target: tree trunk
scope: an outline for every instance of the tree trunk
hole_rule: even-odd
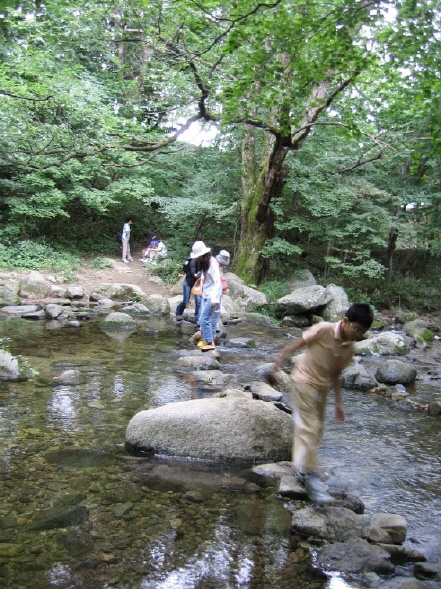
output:
[[[238,249],[235,256],[234,271],[247,282],[253,284],[260,284],[269,274],[269,259],[261,257],[260,252],[267,239],[274,237],[274,216],[270,208],[271,200],[281,195],[283,187],[283,165],[288,149],[282,145],[279,141],[266,137],[263,149],[264,163],[261,167],[261,173],[256,175],[255,164],[255,129],[249,127],[247,131],[242,146],[242,182],[244,194],[244,200],[241,210],[241,228]]]

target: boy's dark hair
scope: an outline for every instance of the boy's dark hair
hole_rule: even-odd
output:
[[[132,217],[128,217],[125,219],[125,223],[129,223],[127,222],[131,221],[133,222],[133,218]]]
[[[357,322],[364,327],[370,328],[373,321],[373,312],[369,304],[359,303],[353,303],[348,309],[345,314],[345,318],[346,316],[349,321]]]

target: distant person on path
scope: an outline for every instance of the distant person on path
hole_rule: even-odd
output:
[[[178,322],[182,321],[182,316],[187,305],[191,297],[191,289],[201,274],[199,267],[198,259],[191,256],[194,252],[194,245],[190,255],[190,257],[185,261],[182,269],[185,275],[183,285],[183,299],[176,309],[176,321]],[[195,304],[194,319],[195,323],[198,323],[201,303],[201,296],[194,294]]]
[[[318,457],[318,452],[323,433],[328,391],[333,387],[335,392],[336,421],[343,424],[345,417],[342,401],[340,382],[341,371],[351,363],[353,356],[353,342],[361,339],[373,322],[373,314],[369,305],[357,303],[350,306],[343,319],[337,323],[321,322],[306,330],[299,339],[285,347],[274,362],[280,367],[285,359],[291,356],[297,351],[306,347],[306,351],[292,372],[293,387],[291,395],[295,431],[293,447],[293,464],[304,484],[310,500],[315,503],[326,504],[334,502],[334,498],[328,494],[326,486],[320,479]],[[268,372],[267,381],[271,384],[277,382],[273,372]]]
[[[125,221],[123,228],[122,235],[122,262],[127,263],[133,261],[131,254],[130,247],[130,237],[131,229],[130,227],[133,222],[132,218],[128,217]]]
[[[159,240],[157,244],[154,248],[149,251],[149,258],[153,261],[152,263],[156,264],[155,259],[158,258],[164,259],[163,258],[167,257],[167,249],[165,245],[162,241],[163,240]]]
[[[146,259],[150,259],[150,252],[154,250],[158,244],[159,243],[159,239],[154,235],[153,235],[150,241],[148,246],[142,250],[142,257],[143,255],[142,261],[145,261]]]
[[[197,258],[202,272],[202,305],[200,317],[200,324],[202,337],[197,346],[203,351],[215,349],[214,338],[215,340],[217,318],[220,313],[220,305],[222,294],[222,286],[218,261],[212,256],[211,251],[201,240],[194,243],[191,254],[191,258]]]

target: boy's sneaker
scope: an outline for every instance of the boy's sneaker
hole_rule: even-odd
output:
[[[198,347],[203,351],[207,351],[216,349],[216,347],[214,343],[203,343],[205,344],[201,346],[200,347],[198,343]]]
[[[209,345],[202,339],[197,343],[197,347],[200,348],[202,348],[204,346]]]
[[[310,501],[316,503],[323,505],[327,504],[331,504],[335,502],[335,498],[330,495],[327,491],[327,487],[320,479],[318,473],[313,472],[309,473],[299,473],[299,477],[304,484]]]

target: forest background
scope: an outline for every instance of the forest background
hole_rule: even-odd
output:
[[[227,248],[233,255],[233,271],[274,298],[287,293],[286,278],[307,267],[321,284],[336,283],[346,288],[351,298],[369,302],[379,308],[405,307],[427,312],[441,307],[440,241],[441,217],[441,21],[440,0],[333,0],[325,3],[314,0],[216,0],[24,1],[0,0],[0,268],[73,270],[84,255],[99,265],[118,252],[115,237],[126,217],[133,217],[133,244],[141,249],[155,232],[168,244],[169,260],[157,270],[168,281],[176,280],[193,241],[200,238],[214,248]],[[213,140],[198,146],[181,141],[187,131],[196,129]]]

